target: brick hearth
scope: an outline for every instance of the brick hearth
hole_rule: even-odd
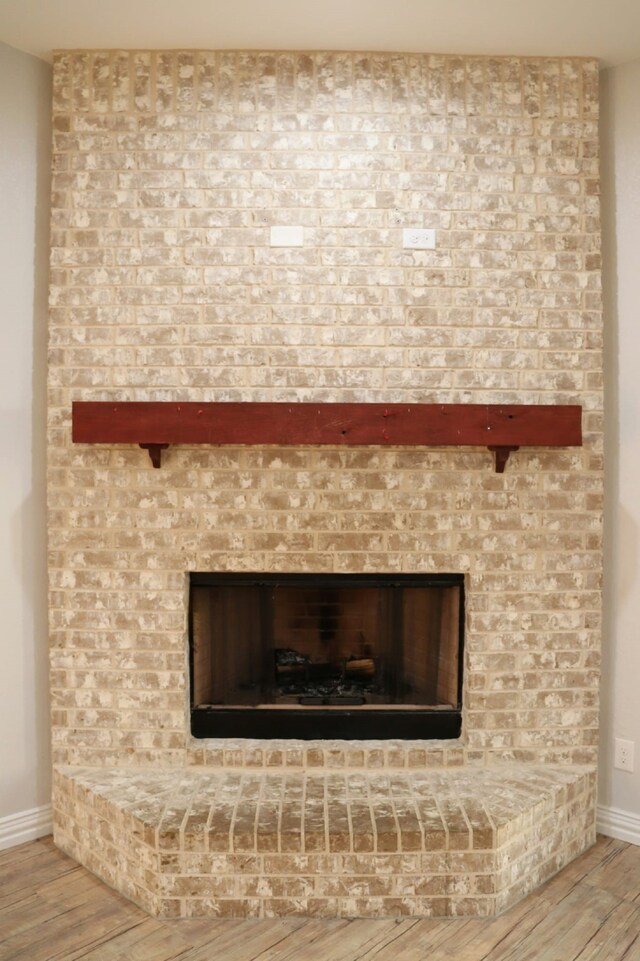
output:
[[[55,840],[60,847],[153,914],[164,917],[270,917],[293,914],[321,917],[352,916],[489,916],[516,902],[596,841],[593,814],[595,775],[591,769],[513,765],[503,768],[407,772],[220,771],[185,769],[137,772],[124,769],[60,769],[56,776],[56,806],[62,816]]]

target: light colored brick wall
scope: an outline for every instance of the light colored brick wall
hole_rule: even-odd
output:
[[[49,400],[49,526],[54,760],[59,763],[102,764],[200,763],[359,766],[450,764],[493,757],[589,763],[595,759],[599,667],[602,464],[602,384],[597,135],[597,65],[595,61],[314,53],[77,52],[56,55]],[[186,649],[187,572],[194,569],[281,571],[463,571],[468,577],[464,732],[460,742],[363,745],[192,743],[187,732]],[[585,444],[581,450],[520,450],[498,476],[485,449],[171,448],[156,471],[139,448],[70,445],[70,407],[72,399],[582,403]],[[435,251],[402,250],[402,226],[437,228]],[[303,248],[269,248],[269,226],[303,224]]]

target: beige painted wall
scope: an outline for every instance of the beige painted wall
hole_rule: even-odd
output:
[[[0,319],[0,583],[2,602],[0,712],[0,818],[46,805],[50,799],[46,611],[44,447],[45,424],[44,383],[46,371],[46,294],[48,247],[50,140],[50,96],[51,68],[36,58],[0,44],[0,288],[2,292]]]
[[[640,359],[640,114],[638,103],[640,84],[640,61],[602,72],[603,220],[605,303],[605,352],[607,430],[605,542],[606,604],[605,608],[602,737],[600,805],[640,816],[640,642],[640,380],[637,372]],[[613,770],[614,739],[618,737],[635,741],[635,773]]]

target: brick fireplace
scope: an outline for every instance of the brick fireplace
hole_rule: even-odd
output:
[[[596,61],[571,59],[474,58],[385,54],[89,51],[57,54],[54,72],[54,148],[49,391],[49,569],[56,843],[149,910],[162,915],[488,915],[514,902],[590,844],[594,835],[600,629],[602,465],[602,385]],[[458,738],[193,738],[189,722],[188,617],[189,575],[197,570],[219,574],[410,575],[460,573],[466,590],[462,732]],[[135,444],[71,444],[71,403],[75,401],[307,402],[582,405],[582,448],[517,450],[499,475],[485,448],[188,445],[165,450],[158,471]],[[436,249],[404,249],[404,227],[434,228]],[[270,246],[271,226],[302,226],[303,246]]]

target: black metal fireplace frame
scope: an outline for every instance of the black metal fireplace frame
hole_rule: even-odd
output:
[[[250,585],[261,586],[368,587],[415,587],[460,586],[458,698],[454,709],[419,709],[385,708],[380,710],[355,708],[289,707],[285,708],[204,706],[194,705],[191,693],[194,689],[193,614],[190,591],[189,616],[189,668],[191,733],[196,738],[265,738],[315,740],[457,739],[461,732],[464,647],[464,575],[460,573],[425,574],[338,574],[214,572],[190,572],[190,586]]]

